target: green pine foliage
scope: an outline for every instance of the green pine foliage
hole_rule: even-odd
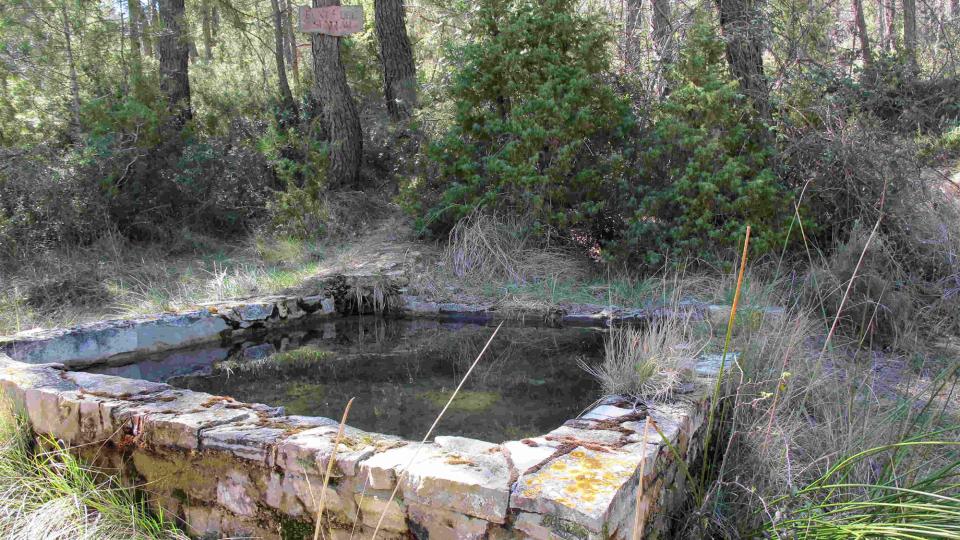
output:
[[[438,166],[439,175],[418,187],[425,212],[420,224],[435,230],[448,230],[456,221],[479,207],[508,210],[528,216],[536,228],[577,226],[602,211],[608,179],[620,158],[620,145],[633,120],[626,102],[615,94],[601,77],[608,67],[609,32],[597,17],[579,12],[573,0],[481,0],[472,17],[469,32],[472,38],[451,52],[451,64],[457,66],[450,91],[457,107],[452,128],[430,148],[430,156]]]
[[[690,257],[712,260],[724,250],[735,246],[743,237],[747,225],[753,225],[752,253],[761,254],[782,245],[789,227],[791,194],[779,181],[771,162],[775,150],[770,133],[741,94],[737,83],[726,71],[723,43],[718,37],[708,12],[700,10],[670,77],[671,92],[655,111],[649,133],[638,142],[636,172],[621,182],[624,228],[621,236],[607,246],[606,254],[611,257],[659,265],[663,256]]]

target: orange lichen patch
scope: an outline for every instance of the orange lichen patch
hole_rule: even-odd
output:
[[[645,456],[621,452],[597,452],[588,448],[578,447],[565,455],[558,457],[534,473],[523,477],[520,481],[518,492],[523,498],[540,500],[538,505],[559,505],[592,516],[602,516],[613,502],[618,492],[635,477],[640,462]]]
[[[228,405],[236,401],[233,398],[225,396],[211,396],[208,400],[201,404],[201,407],[209,408],[219,403],[224,403]]]
[[[474,461],[468,459],[458,455],[451,455],[444,461],[448,464],[455,465],[475,465]]]

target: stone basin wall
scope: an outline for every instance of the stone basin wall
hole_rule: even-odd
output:
[[[606,325],[672,315],[661,311],[576,305],[545,313],[501,313],[494,305],[474,306],[426,301],[397,292],[382,302],[382,288],[339,282],[314,294],[270,297],[210,305],[191,312],[94,323],[73,328],[27,332],[0,339],[0,386],[23,410],[37,434],[58,438],[95,464],[148,492],[151,502],[178,521],[194,537],[311,538],[322,487],[322,473],[333,449],[338,422],[324,418],[288,416],[280,409],[171,387],[167,384],[69,370],[94,364],[127,362],[137,356],[217,340],[241,338],[249,329],[274,327],[307,317],[334,317],[377,306],[402,315],[487,321],[521,316],[554,325]],[[337,454],[334,475],[325,495],[324,528],[329,539],[369,538],[382,510],[388,510],[378,538],[519,538],[556,539],[631,538],[640,470],[644,471],[644,496],[640,506],[648,539],[668,535],[673,518],[685,497],[685,469],[693,466],[699,452],[711,386],[720,360],[711,357],[698,362],[696,382],[671,403],[625,404],[612,400],[540,437],[498,444],[457,437],[439,437],[424,446],[395,437],[348,428]],[[682,307],[723,324],[730,307],[693,304]],[[661,432],[651,432],[645,444],[641,433],[648,414]],[[399,484],[398,497],[391,501],[388,494]],[[344,301],[370,294],[371,300]]]
[[[334,278],[309,294],[270,296],[205,305],[195,310],[179,313],[167,313],[128,319],[101,321],[63,329],[29,330],[10,336],[0,336],[0,352],[16,360],[31,364],[60,363],[74,369],[105,363],[127,363],[140,356],[221,340],[240,339],[252,330],[282,327],[298,321],[363,313],[384,312],[388,315],[448,319],[483,322],[513,319],[556,326],[603,326],[644,321],[657,317],[678,315],[660,308],[636,309],[583,304],[567,305],[548,310],[499,310],[496,304],[471,305],[430,301],[404,294],[402,289],[386,286],[391,292],[384,297],[383,285],[370,285],[364,280],[347,281],[343,278]],[[691,303],[680,306],[684,312],[724,324],[730,306]]]
[[[665,536],[684,497],[684,468],[696,458],[708,403],[707,387],[717,368],[716,358],[698,363],[698,387],[670,404],[654,404],[636,410],[611,401],[541,437],[497,444],[456,437],[440,437],[418,449],[418,443],[348,428],[337,454],[334,476],[325,496],[326,510],[323,525],[330,538],[369,538],[382,510],[388,509],[379,538],[565,538],[631,538],[641,462],[645,472],[643,509],[647,538]],[[85,457],[147,492],[153,504],[179,520],[194,537],[249,536],[268,538],[310,538],[322,486],[322,473],[332,451],[338,422],[323,418],[284,416],[282,410],[139,380],[69,371],[59,364],[28,365],[0,354],[0,388],[22,407],[36,433],[58,438]],[[648,413],[675,450],[670,450],[653,431],[645,444],[641,433]],[[400,482],[398,497],[390,502],[389,493]]]

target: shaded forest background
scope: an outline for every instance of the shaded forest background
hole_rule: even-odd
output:
[[[954,0],[718,0],[714,2],[527,0],[364,2],[364,31],[344,38],[298,32],[297,7],[286,0],[55,0],[13,0],[0,7],[0,250],[3,266],[13,273],[55,253],[119,239],[128,251],[146,245],[171,253],[204,251],[212,241],[270,237],[339,241],[390,208],[402,208],[422,235],[443,238],[461,220],[482,210],[515,221],[516,232],[543,245],[568,247],[581,257],[645,272],[671,261],[721,264],[752,225],[754,256],[830,268],[840,283],[853,270],[841,255],[867,243],[878,258],[874,293],[889,298],[911,286],[910,298],[950,300],[960,286],[957,256],[957,184],[950,165],[960,146],[957,43],[960,38],[960,9]]]

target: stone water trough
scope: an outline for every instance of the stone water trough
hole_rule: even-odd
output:
[[[36,433],[62,440],[85,458],[147,492],[152,504],[175,518],[194,537],[312,538],[319,499],[326,499],[322,526],[325,539],[370,538],[382,512],[386,512],[377,538],[516,538],[557,539],[632,538],[636,508],[640,508],[646,538],[668,537],[672,521],[685,496],[684,468],[694,465],[701,444],[710,387],[720,366],[718,357],[699,361],[696,384],[672,402],[635,406],[611,398],[542,436],[503,442],[439,436],[423,446],[397,437],[349,428],[336,452],[334,474],[325,494],[321,494],[323,474],[332,452],[339,422],[326,418],[285,415],[283,409],[177,388],[159,383],[73,370],[95,364],[128,361],[142,355],[241,335],[249,329],[280,326],[294,319],[340,317],[337,300],[321,293],[311,296],[280,296],[208,306],[192,312],[104,322],[60,330],[29,332],[0,339],[0,387],[22,407]],[[489,308],[439,304],[399,295],[390,307],[401,316],[495,319],[499,315]],[[601,325],[643,317],[643,312],[583,306],[554,315],[554,325]],[[724,317],[724,306],[701,306],[705,316]],[[644,442],[643,428],[648,415],[656,427]],[[636,502],[642,470],[643,501]]]

